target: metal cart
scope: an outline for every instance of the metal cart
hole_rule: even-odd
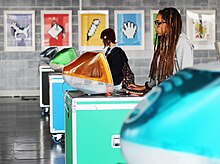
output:
[[[49,114],[50,120],[50,133],[52,134],[52,138],[55,143],[60,143],[65,132],[65,126],[64,113],[65,115],[64,108],[64,93],[68,90],[74,90],[73,88],[66,83],[64,81],[62,74],[53,74],[49,75],[49,86],[50,96],[49,100],[50,104],[50,116]]]
[[[53,72],[55,71],[51,69],[49,65],[45,64],[39,66],[40,78],[40,106],[42,110],[41,111],[42,115],[45,115],[49,113],[49,106],[50,108],[49,99],[49,81],[48,77],[51,72]]]

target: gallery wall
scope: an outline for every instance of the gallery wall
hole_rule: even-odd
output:
[[[0,96],[9,96],[32,95],[39,95],[39,71],[38,69],[40,60],[39,55],[42,51],[41,47],[42,43],[41,32],[41,10],[72,10],[72,43],[80,55],[78,48],[79,46],[78,38],[78,11],[81,7],[82,10],[109,10],[109,26],[114,29],[114,10],[144,10],[144,20],[145,24],[144,28],[145,46],[144,50],[125,50],[129,59],[129,63],[135,75],[137,84],[141,84],[146,81],[149,70],[149,66],[152,56],[151,31],[151,23],[150,19],[151,15],[151,10],[156,10],[171,6],[176,8],[181,12],[183,23],[183,32],[186,32],[186,10],[198,10],[202,11],[209,10],[215,10],[216,16],[216,22],[214,22],[215,27],[215,36],[216,40],[220,39],[220,26],[219,22],[220,14],[220,0],[180,0],[182,1],[174,0],[124,0],[118,1],[114,0],[110,1],[104,0],[82,0],[81,2],[74,0],[53,0],[49,1],[41,0],[16,0],[16,4],[14,0],[0,0],[0,76],[1,80],[0,85]],[[18,10],[35,10],[35,51],[5,51],[4,42],[4,11],[15,11]],[[214,61],[216,60],[216,53],[214,49],[205,50],[199,49],[194,51],[194,65]]]

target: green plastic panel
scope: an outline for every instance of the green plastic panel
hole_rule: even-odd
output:
[[[122,164],[126,163],[122,156],[120,148],[112,148],[112,135],[119,135],[122,124],[128,114],[129,110],[112,110],[79,110],[76,112],[77,142],[77,164],[118,164]]]

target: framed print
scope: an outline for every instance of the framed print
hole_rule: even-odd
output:
[[[4,11],[4,50],[7,51],[35,51],[35,11],[30,11],[26,10],[28,11]]]
[[[43,10],[45,11],[41,11],[41,49],[44,50],[49,47],[57,47],[60,49],[67,47],[72,47],[72,11],[70,10]]]
[[[154,43],[156,38],[156,32],[154,26],[154,22],[156,19],[157,13],[158,15],[159,10],[152,10],[150,11],[150,15],[151,29],[151,41],[152,49],[154,47]]]
[[[145,48],[144,45],[144,40],[145,40],[144,36],[145,32],[144,21],[144,10],[115,10],[114,14],[115,20],[115,29],[117,41],[118,46],[119,46],[126,50],[142,50]]]
[[[215,44],[214,46],[215,40],[215,23],[216,17],[215,15],[216,11],[214,10],[187,10],[186,13],[186,34],[193,44],[195,49],[200,50],[216,49],[215,48]]]
[[[109,14],[108,10],[96,10],[98,11],[92,10],[80,10],[79,12],[78,10],[79,30],[78,28],[79,34],[79,50],[82,51],[90,51],[103,49],[103,43],[100,37],[101,32],[109,26]]]

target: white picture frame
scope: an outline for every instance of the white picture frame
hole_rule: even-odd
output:
[[[100,38],[101,32],[105,29],[109,27],[109,11],[107,10],[79,10],[78,13],[78,18],[79,24],[78,28],[79,50],[81,52],[102,50],[104,47],[102,40]]]
[[[4,51],[35,51],[35,11],[31,10],[23,11],[15,10],[17,11],[4,11]]]
[[[72,47],[72,11],[70,10],[42,10],[41,13],[41,49],[42,51],[50,47],[56,47],[59,49],[67,48],[68,47]]]
[[[118,46],[123,48],[125,50],[144,50],[145,48],[145,27],[144,14],[145,16],[144,10],[115,10],[114,13],[114,24],[116,36],[117,44]]]
[[[215,35],[216,30],[215,26],[216,15],[216,11],[214,10],[187,10],[186,13],[186,34],[194,46],[194,49],[197,50],[213,50],[215,49],[216,33]]]

